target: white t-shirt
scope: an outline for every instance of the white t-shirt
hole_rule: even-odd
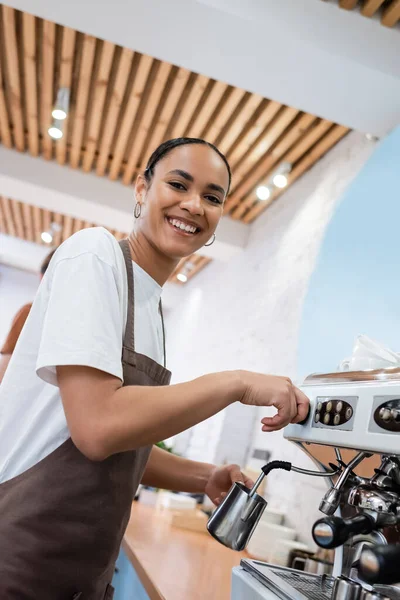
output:
[[[57,382],[56,367],[63,365],[81,365],[96,368],[123,380],[121,359],[122,345],[126,322],[128,293],[126,268],[122,252],[115,238],[104,228],[98,227],[80,231],[71,237],[57,250],[41,283],[31,310],[18,341],[0,388],[0,483],[18,475],[44,458],[70,437]],[[135,301],[135,350],[163,365],[163,338],[159,304],[161,288],[143,269],[133,262]]]

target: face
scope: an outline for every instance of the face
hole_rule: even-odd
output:
[[[217,153],[206,145],[190,144],[175,148],[171,151],[156,164],[150,185],[147,184],[143,176],[139,176],[136,185],[136,199],[141,205],[141,214],[136,223],[135,231],[145,236],[150,244],[169,257],[177,259],[190,255],[198,250],[209,241],[215,231],[223,212],[223,205],[228,189],[229,177],[225,163]]]

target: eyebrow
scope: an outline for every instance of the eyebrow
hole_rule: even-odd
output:
[[[173,170],[168,173],[169,175],[173,174],[178,175],[190,182],[193,182],[194,180],[193,176],[189,173],[183,170],[179,169],[174,169],[176,170]],[[207,183],[207,188],[211,189],[211,190],[219,192],[225,196],[226,192],[223,187],[218,185],[214,183],[209,183],[208,185]]]

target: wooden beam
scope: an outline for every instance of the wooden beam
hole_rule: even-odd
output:
[[[120,58],[115,82],[106,117],[105,125],[101,141],[99,156],[97,161],[96,170],[97,175],[102,176],[105,174],[111,149],[111,145],[115,131],[118,117],[120,111],[126,88],[134,54],[131,50],[123,49]]]
[[[124,171],[122,180],[125,185],[131,185],[132,178],[138,167],[138,162],[141,155],[143,147],[149,133],[150,126],[157,111],[163,93],[172,68],[174,68],[168,63],[162,62],[159,67],[155,80],[152,86],[151,93],[142,115],[141,124],[138,129],[133,144],[133,146],[129,154],[129,159]]]
[[[10,206],[10,200],[3,196],[0,197],[2,208],[2,210],[6,227],[6,233],[12,236],[16,236],[16,229],[14,221],[12,212]]]
[[[171,88],[166,101],[162,109],[157,122],[153,128],[153,131],[147,143],[148,152],[143,155],[141,166],[140,168],[144,169],[148,158],[147,154],[151,154],[165,138],[165,134],[171,119],[175,111],[178,102],[184,90],[190,76],[190,71],[180,68],[176,73],[176,75],[172,83]]]
[[[3,31],[5,50],[5,56],[7,67],[9,90],[9,105],[13,126],[13,134],[15,147],[21,152],[25,150],[21,97],[19,63],[18,62],[18,49],[16,35],[15,10],[4,5],[2,6],[3,16]]]
[[[248,153],[243,157],[241,162],[235,164],[233,168],[232,187],[232,200],[241,196],[256,182],[260,171],[260,167],[256,169],[257,176],[253,171],[263,157],[268,153],[273,145],[294,120],[300,111],[289,107],[283,107],[261,135]]]
[[[83,170],[88,173],[92,168],[96,149],[97,149],[101,123],[103,116],[104,106],[112,62],[114,54],[115,45],[106,41],[103,43],[99,68],[94,87],[94,97],[92,105],[90,108],[89,119],[88,137],[83,162]]]
[[[73,218],[69,215],[65,215],[64,218],[64,225],[62,233],[62,242],[63,242],[71,236],[73,231]]]
[[[299,136],[299,141],[281,158],[281,162],[287,162],[291,164],[297,163],[300,158],[305,155],[308,150],[310,150],[318,140],[322,139],[333,125],[332,122],[323,120],[316,124],[316,126],[311,128],[304,136]],[[253,182],[251,188],[248,187],[248,197],[242,196],[236,210],[231,214],[232,218],[237,219],[241,218],[246,211],[252,206],[255,200],[255,188],[262,183],[261,178],[255,181],[255,172],[252,177],[248,178],[247,183]],[[268,178],[272,175],[273,170],[271,167],[265,177],[266,182],[268,182]]]
[[[114,151],[109,173],[109,179],[116,180],[119,176],[121,167],[130,133],[134,124],[137,113],[153,63],[154,59],[146,55],[141,55],[140,62],[136,74],[131,94],[128,99],[127,105],[119,131],[116,145]]]
[[[26,237],[27,240],[32,242],[35,241],[33,228],[32,215],[32,210],[30,205],[26,203],[22,203],[22,207],[23,219]]]
[[[222,153],[226,154],[228,150],[234,143],[236,139],[240,136],[246,125],[251,119],[255,112],[263,101],[263,98],[257,94],[249,94],[244,100],[239,112],[235,115],[233,120],[228,129],[224,133],[218,141],[218,147]]]
[[[183,136],[187,128],[195,110],[206,88],[209,81],[209,78],[203,75],[197,75],[184,104],[178,119],[177,119],[173,128],[170,133],[171,138]]]
[[[21,207],[19,202],[15,200],[10,200],[10,206],[16,231],[16,236],[23,240],[27,239],[25,235],[22,216],[21,211]]]
[[[381,20],[382,25],[389,27],[394,27],[400,19],[400,0],[392,0],[392,2],[383,12]]]
[[[39,138],[38,115],[37,90],[36,57],[36,43],[35,20],[34,16],[24,12],[22,14],[23,24],[24,60],[25,82],[25,96],[28,136],[29,153],[33,156],[38,156],[39,152]]]
[[[62,34],[61,60],[58,87],[63,88],[71,89],[72,80],[73,64],[76,35],[76,31],[67,27],[63,27]],[[61,165],[65,164],[67,157],[67,146],[68,130],[70,125],[69,114],[64,121],[63,126],[63,137],[57,141],[56,148],[56,154],[57,162]]]
[[[291,185],[313,165],[349,132],[348,128],[336,124],[323,139],[317,144],[310,151],[295,167],[289,176],[289,185]],[[250,223],[270,206],[287,188],[281,190],[277,190],[273,197],[268,203],[260,202],[256,203],[252,209],[247,213],[243,219],[243,222]]]
[[[207,100],[203,105],[199,107],[195,120],[187,134],[190,137],[200,137],[211,116],[212,113],[223,96],[229,85],[219,81],[215,81]]]
[[[83,44],[81,65],[80,66],[79,83],[74,117],[73,130],[71,141],[70,164],[73,168],[79,167],[82,151],[82,140],[85,122],[87,118],[88,101],[96,44],[96,40],[93,36],[85,35]]]
[[[34,235],[34,241],[39,244],[43,244],[43,242],[41,238],[41,234],[43,230],[42,227],[41,209],[37,206],[33,206],[33,213]]]
[[[260,111],[257,110],[251,123],[246,124],[245,128],[246,132],[243,136],[240,136],[238,143],[235,142],[234,146],[228,149],[227,155],[233,171],[238,167],[257,139],[273,120],[282,108],[282,105],[274,101],[265,101],[265,99],[260,107]]]
[[[84,223],[82,220],[75,218],[73,224],[73,233],[76,233],[84,228]]]
[[[251,193],[246,197],[236,196],[228,199],[224,208],[225,213],[232,209],[235,204],[236,208],[231,216],[236,219],[241,218],[246,210],[254,203],[254,189],[259,185],[268,183],[269,178],[276,167],[280,162],[289,162],[288,156],[292,156],[292,148],[304,147],[303,140],[303,135],[317,119],[315,116],[306,113],[300,116],[284,136],[280,142],[269,152],[265,156],[254,172],[252,179]],[[256,175],[258,180],[255,181]]]
[[[188,272],[188,281],[190,280],[203,269],[204,269],[205,266],[211,262],[211,258],[203,256],[199,256],[199,258],[192,269]]]
[[[233,88],[228,98],[224,104],[219,110],[217,114],[212,115],[209,122],[201,135],[213,143],[215,143],[218,137],[236,109],[246,94],[246,92],[239,88]]]
[[[0,233],[7,234],[7,230],[5,218],[3,211],[1,196],[0,197]]]
[[[53,153],[53,139],[48,135],[48,130],[52,122],[52,114],[54,98],[54,87],[53,83],[54,73],[55,32],[55,24],[45,20],[43,24],[42,55],[42,76],[40,88],[41,90],[41,123],[42,145],[42,154],[46,160],[52,159]]]
[[[371,17],[378,11],[381,6],[385,1],[386,0],[364,0],[361,10],[362,15],[367,17]]]
[[[6,105],[4,93],[4,84],[2,70],[0,61],[0,132],[1,140],[2,144],[8,148],[12,148],[12,141],[11,132],[9,124],[9,118]]]
[[[358,0],[339,0],[339,6],[344,9],[349,10],[351,10],[355,8],[358,3]]]
[[[60,227],[60,231],[54,233],[53,244],[53,246],[58,247],[62,242],[63,219],[63,216],[59,213],[54,213],[53,216],[53,221]]]

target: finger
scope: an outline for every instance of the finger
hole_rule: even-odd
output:
[[[271,428],[274,430],[280,429],[285,426],[290,422],[290,414],[282,414],[278,412],[278,413],[271,417],[264,417],[261,421],[264,426]]]
[[[237,465],[231,465],[229,468],[229,472],[230,478],[232,483],[239,482],[244,483],[244,476],[240,469],[241,468]]]
[[[292,384],[291,387],[291,395],[290,393],[291,401],[291,417],[290,422],[293,422],[293,418],[294,420],[297,416],[297,403],[294,386]]]
[[[299,389],[294,386],[294,390],[296,401],[296,416],[292,419],[291,423],[297,423],[307,418],[310,403],[308,397]]]
[[[251,489],[254,485],[254,481],[250,478],[245,475],[245,478],[244,483],[247,488]]]

